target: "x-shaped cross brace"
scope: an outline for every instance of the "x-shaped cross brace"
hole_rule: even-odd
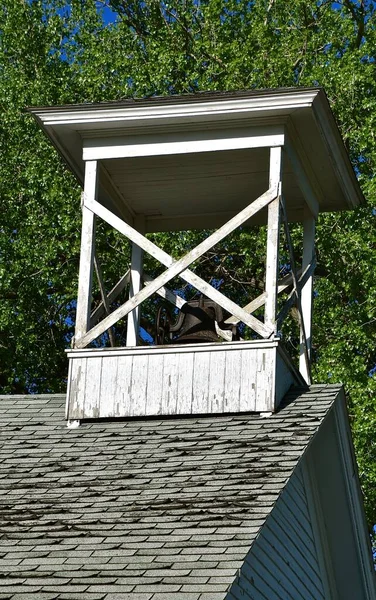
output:
[[[264,338],[268,338],[273,332],[261,322],[187,268],[199,258],[224,238],[279,196],[279,185],[268,190],[239,213],[179,260],[175,260],[169,255],[94,199],[90,199],[84,196],[84,203],[85,207],[101,218],[141,248],[150,254],[160,262],[169,268],[91,329],[76,342],[76,348],[83,348],[103,333],[175,277],[179,276],[230,313],[239,320],[243,322]]]

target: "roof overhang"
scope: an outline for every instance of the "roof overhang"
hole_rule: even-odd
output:
[[[284,189],[290,220],[302,220],[307,204],[307,184],[319,211],[334,211],[354,208],[362,202],[363,197],[325,94],[319,87],[230,93],[207,93],[188,96],[157,97],[140,100],[128,100],[108,103],[28,108],[82,185],[85,160],[100,160],[100,200],[131,223],[139,214],[145,217],[147,231],[214,227],[222,223],[268,188],[269,147],[281,145],[286,149],[284,165]]]

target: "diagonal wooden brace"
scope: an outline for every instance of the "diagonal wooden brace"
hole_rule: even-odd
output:
[[[110,291],[107,295],[107,301],[109,306],[114,301],[123,290],[129,282],[130,278],[130,270],[128,270],[120,279]],[[107,312],[103,300],[102,300],[92,313],[90,318],[91,322],[91,326],[96,324],[103,314]]]
[[[263,293],[242,308],[250,314],[265,304],[266,298],[266,292]],[[292,282],[292,277],[290,273],[278,282],[277,293],[278,295],[285,290],[290,286]],[[227,324],[236,325],[240,322],[234,317],[229,317],[225,322]],[[300,276],[301,272],[299,270],[298,275]]]
[[[266,339],[273,332],[257,319],[248,313],[226,297],[212,286],[188,270],[189,265],[199,258],[216,244],[249,219],[256,213],[278,197],[278,187],[270,189],[249,205],[224,225],[179,260],[175,261],[158,247],[95,200],[85,200],[85,205],[97,215],[125,235],[133,242],[164,264],[169,267],[167,270],[103,320],[80,339],[77,347],[83,348],[157,291],[176,276],[180,276],[190,283],[205,295],[217,303]]]
[[[292,277],[293,277],[294,290],[300,319],[300,326],[302,338],[302,342],[306,371],[308,380],[307,383],[310,384],[311,380],[310,359],[308,346],[302,309],[301,298],[301,287],[298,285],[295,262],[293,248],[290,232],[287,215],[284,197],[282,195],[281,202],[283,219],[286,237],[288,246]]]
[[[94,252],[94,265],[99,286],[102,300],[106,314],[110,314],[110,307],[107,294],[105,290],[102,271],[99,261],[97,257],[96,252]],[[115,347],[115,338],[112,326],[108,331],[111,347]]]
[[[283,321],[286,317],[289,311],[296,302],[296,292],[295,288],[293,288],[287,299],[285,303],[278,314],[277,319],[278,327],[280,327]],[[301,289],[312,275],[316,267],[316,261],[315,257],[312,257],[312,261],[303,272],[297,282],[298,289]]]
[[[164,286],[157,291],[157,294],[169,302],[176,307],[180,309],[188,302]],[[149,285],[153,280],[153,278],[144,272],[142,278],[145,285]]]

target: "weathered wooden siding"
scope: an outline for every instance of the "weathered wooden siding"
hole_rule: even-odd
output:
[[[70,364],[70,379],[68,387],[68,419],[154,415],[214,413],[254,411],[270,411],[275,410],[276,364],[280,359],[276,342],[261,341],[256,343],[248,342],[229,344],[214,344],[161,348],[132,348],[97,350],[75,350],[69,352]],[[283,366],[280,375],[284,382],[278,386],[283,393],[277,398],[278,402],[294,380],[288,366]]]
[[[301,469],[299,467],[292,477],[262,529],[260,534],[249,553],[239,575],[225,599],[227,600],[331,600],[325,596],[306,495]]]

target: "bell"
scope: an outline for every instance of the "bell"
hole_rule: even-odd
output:
[[[216,320],[223,321],[223,315],[218,319],[218,312],[222,312],[221,308],[212,301],[205,299],[201,296],[199,300],[187,302],[182,308],[178,320],[174,325],[170,326],[170,332],[173,333],[177,332],[177,336],[173,338],[173,343],[189,343],[212,342],[220,342],[221,340],[217,334],[215,324]]]
[[[217,333],[216,324],[222,329],[232,330],[232,340],[237,339],[236,326],[225,324],[223,311],[221,307],[213,301],[200,296],[200,299],[187,302],[182,306],[175,322],[172,322],[172,317],[170,312],[163,306],[159,307],[156,320],[156,332],[155,339],[157,345],[162,345],[168,342],[175,344],[194,343],[221,342],[223,341]]]

